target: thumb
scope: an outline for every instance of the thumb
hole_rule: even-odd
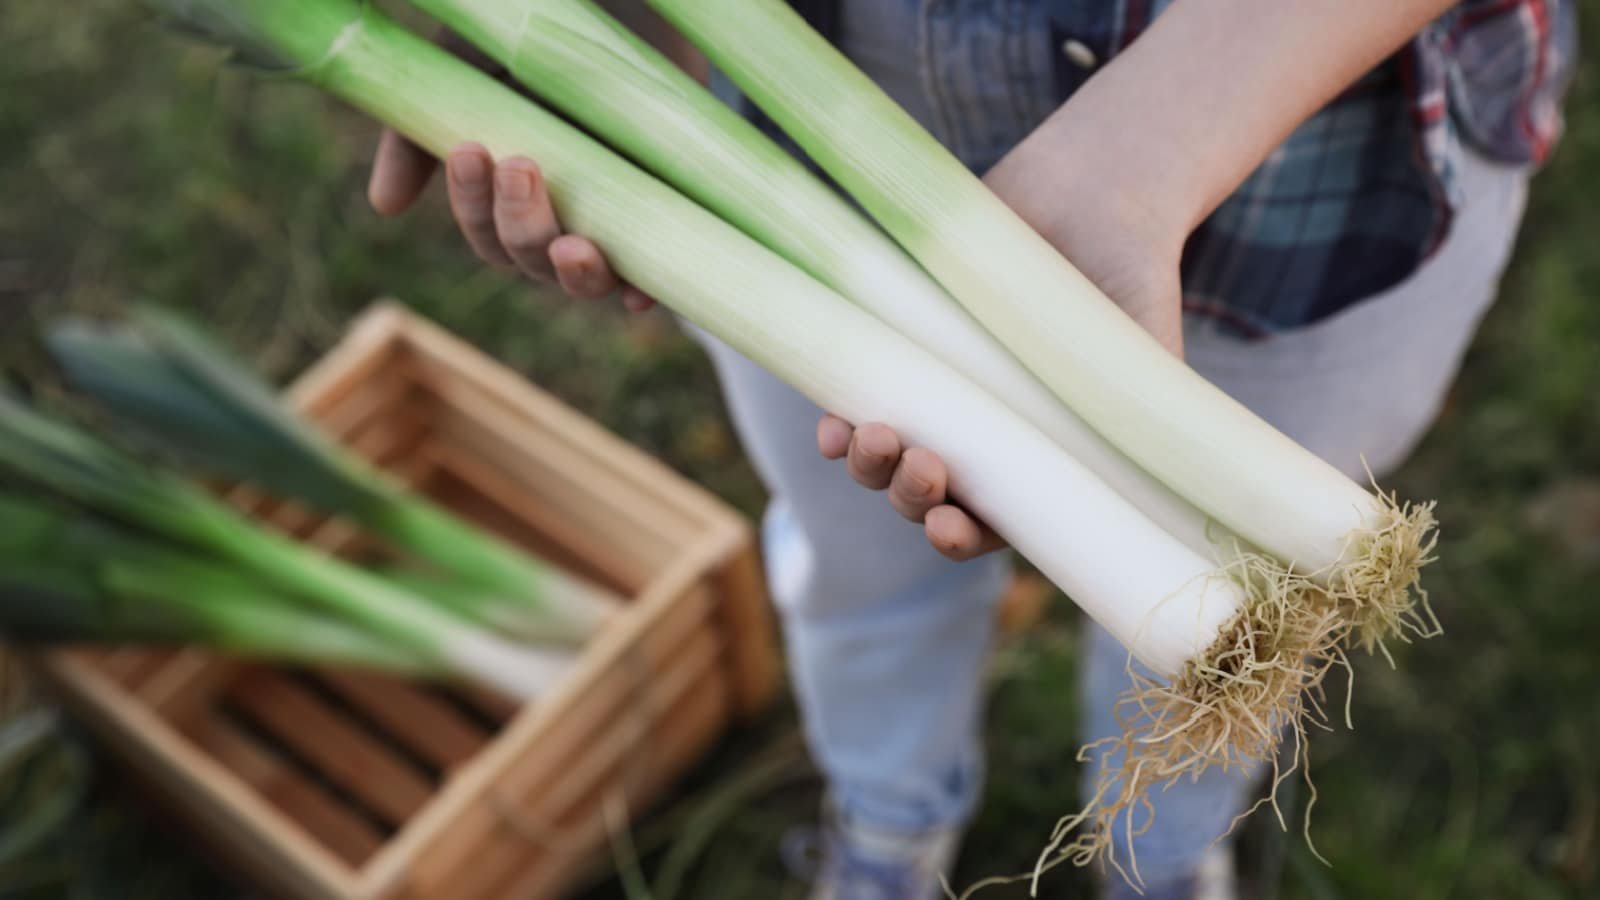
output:
[[[437,168],[437,160],[392,129],[385,129],[379,139],[368,189],[368,201],[379,214],[387,216],[400,214],[412,206],[421,194]]]

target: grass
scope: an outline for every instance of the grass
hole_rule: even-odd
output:
[[[367,211],[361,190],[374,129],[303,88],[216,72],[216,54],[172,40],[125,2],[6,0],[0,18],[0,366],[38,382],[49,380],[33,330],[59,311],[113,310],[137,296],[183,304],[252,351],[271,373],[287,377],[329,346],[348,317],[376,295],[394,293],[753,514],[762,493],[729,428],[706,360],[662,313],[630,317],[608,306],[551,300],[471,261],[434,195],[413,216],[385,221]],[[1429,581],[1447,636],[1400,651],[1397,671],[1363,658],[1354,706],[1357,730],[1317,736],[1313,756],[1321,794],[1313,833],[1332,866],[1318,864],[1300,840],[1256,823],[1247,831],[1247,863],[1268,899],[1578,898],[1600,895],[1600,702],[1600,602],[1600,350],[1600,210],[1592,188],[1600,169],[1600,43],[1588,36],[1589,60],[1571,101],[1571,132],[1537,186],[1516,262],[1440,425],[1394,484],[1404,496],[1439,497],[1446,545]],[[813,815],[818,787],[797,749],[792,710],[731,738],[671,804],[635,832],[641,879],[684,898],[800,897],[774,852],[783,831]],[[246,896],[208,868],[103,765],[75,766],[61,749],[0,765],[0,835],[76,783],[88,793],[70,818],[22,858],[0,861],[0,897],[222,899]],[[988,739],[992,770],[986,805],[967,843],[963,877],[1027,867],[1053,817],[1074,805],[1076,619],[1063,603],[1048,621],[998,655]],[[1081,896],[1088,879],[1070,874],[1047,882],[1052,896]],[[0,716],[18,714],[14,678],[0,694]],[[594,888],[591,900],[628,896],[620,880]],[[84,746],[68,726],[60,747]]]

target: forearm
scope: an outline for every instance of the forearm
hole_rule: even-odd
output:
[[[1115,172],[1118,187],[1133,189],[1126,200],[1147,207],[1139,212],[1177,224],[1186,233],[1221,203],[1290,132],[1329,100],[1395,50],[1453,3],[1445,0],[1178,0],[1132,45],[1094,76],[1026,142],[1025,155],[1048,154],[1090,177],[1105,178]]]

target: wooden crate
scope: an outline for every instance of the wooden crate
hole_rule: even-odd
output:
[[[293,669],[238,663],[193,650],[73,650],[37,659],[39,673],[149,791],[250,885],[293,898],[541,898],[558,896],[605,860],[609,834],[656,797],[699,758],[738,716],[760,710],[774,692],[776,669],[769,614],[750,528],[740,514],[456,339],[394,305],[380,305],[358,320],[344,341],[292,388],[292,401],[346,442],[461,513],[628,598],[625,611],[587,647],[571,675],[545,698],[522,707],[482,691],[419,684],[369,673]],[[260,516],[334,551],[347,550],[354,536],[343,526],[235,489],[230,498]]]

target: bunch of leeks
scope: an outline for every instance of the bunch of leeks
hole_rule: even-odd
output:
[[[408,491],[285,407],[265,382],[189,323],[160,307],[141,306],[121,325],[67,319],[56,324],[48,335],[49,347],[73,386],[96,400],[150,444],[202,474],[244,480],[272,494],[348,520],[460,584],[461,589],[437,594],[465,617],[516,639],[578,644],[592,634],[612,604],[602,592],[464,522],[421,495]]]
[[[429,658],[310,607],[283,591],[198,553],[143,538],[111,522],[89,518],[74,510],[23,496],[0,493],[0,634],[25,645],[101,642],[203,645],[232,653],[299,663],[354,665],[408,674],[440,676],[452,674]]]
[[[717,64],[967,310],[1062,402],[1130,461],[1279,565],[1314,581],[1340,608],[1358,642],[1370,649],[1386,638],[1433,631],[1433,622],[1417,604],[1418,573],[1433,546],[1431,506],[1401,506],[1391,497],[1373,494],[1282,434],[1192,371],[1158,344],[882,91],[781,0],[646,0]]]
[[[542,694],[571,665],[571,649],[516,643],[464,615],[456,598],[482,595],[476,585],[420,592],[406,582],[353,565],[263,527],[180,475],[148,462],[61,419],[52,418],[8,394],[0,395],[0,570],[0,630],[15,639],[194,640],[256,655],[380,666],[387,669],[468,677],[521,699]]]

